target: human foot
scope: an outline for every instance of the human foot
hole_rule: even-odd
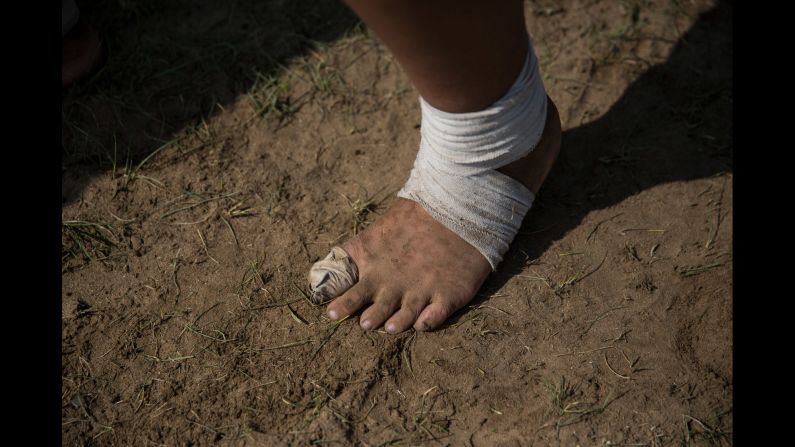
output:
[[[425,331],[437,328],[452,314],[470,302],[491,271],[490,264],[478,250],[431,217],[418,203],[401,198],[377,221],[342,246],[358,267],[359,278],[356,284],[328,305],[328,315],[335,320],[342,319],[367,306],[360,318],[360,324],[366,330],[376,329],[382,325],[388,333],[398,333],[413,327],[417,330]],[[503,173],[519,181],[536,194],[555,161],[560,148],[561,130],[559,115],[553,102],[548,99],[548,113],[542,137],[535,149],[526,157],[499,169]]]

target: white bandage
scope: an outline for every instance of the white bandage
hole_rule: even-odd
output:
[[[466,113],[448,113],[435,108],[420,97],[422,112],[420,148],[408,181],[399,192],[398,196],[418,202],[431,216],[480,251],[495,271],[516,234],[525,215],[532,205],[535,195],[519,182],[495,170],[527,155],[538,144],[546,122],[547,97],[538,68],[538,62],[531,45],[522,70],[517,80],[504,96],[484,110]]]
[[[358,280],[358,269],[355,263],[350,257],[342,248],[335,246],[325,258],[313,264],[308,274],[308,278],[310,292],[309,297],[310,301],[316,304],[323,304],[343,293],[355,284]]]

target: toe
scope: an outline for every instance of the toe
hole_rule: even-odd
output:
[[[373,300],[373,304],[364,311],[360,319],[360,324],[364,330],[370,330],[380,327],[400,306],[400,293],[384,291],[378,293]]]
[[[414,325],[414,328],[419,331],[429,331],[437,328],[451,315],[462,307],[466,302],[466,300],[458,300],[448,297],[442,297],[440,298],[434,298],[431,303],[421,312]]]
[[[410,328],[417,319],[418,316],[422,311],[430,300],[429,298],[405,298],[401,309],[390,318],[385,325],[386,331],[390,333],[395,334],[402,332]]]
[[[328,306],[328,314],[331,319],[338,320],[349,316],[355,313],[363,306],[372,301],[372,294],[366,283],[360,281],[342,295],[331,302]]]

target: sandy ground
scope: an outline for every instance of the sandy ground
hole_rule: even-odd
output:
[[[109,58],[102,72],[64,93],[62,356],[63,445],[346,445],[593,446],[730,445],[732,428],[732,6],[724,2],[697,1],[527,1],[527,18],[549,94],[558,103],[564,128],[562,155],[500,269],[487,282],[474,302],[438,332],[395,335],[362,332],[356,317],[336,325],[304,298],[306,269],[335,245],[379,217],[405,180],[418,144],[418,97],[390,53],[337,2],[194,2],[89,4],[85,9],[104,36]]]

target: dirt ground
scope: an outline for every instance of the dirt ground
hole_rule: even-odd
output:
[[[63,93],[62,435],[64,445],[331,445],[601,446],[730,445],[732,428],[732,5],[714,1],[527,1],[526,14],[549,94],[559,106],[564,129],[562,154],[504,262],[471,304],[440,330],[429,333],[363,333],[355,317],[336,325],[304,298],[306,271],[334,245],[379,217],[406,179],[418,145],[418,97],[390,53],[337,1],[87,2],[83,9],[102,34],[109,57],[102,71]]]

